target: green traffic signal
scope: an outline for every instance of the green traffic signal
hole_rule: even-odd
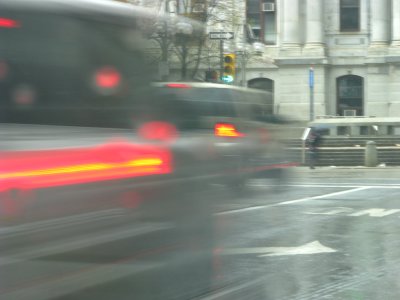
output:
[[[233,76],[229,75],[225,75],[222,77],[222,81],[226,83],[232,83],[234,80]]]
[[[222,78],[221,78],[223,82],[227,83],[231,83],[234,81],[235,73],[235,54],[224,54],[224,67],[223,71],[224,71]]]

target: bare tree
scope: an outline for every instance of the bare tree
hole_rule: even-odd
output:
[[[153,55],[154,61],[162,62],[163,67],[167,64],[176,66],[179,71],[181,80],[197,79],[199,68],[206,66],[210,68],[219,65],[219,43],[215,41],[209,41],[206,29],[225,31],[233,31],[237,34],[241,31],[243,20],[240,9],[235,6],[236,0],[158,0],[156,9],[164,10],[168,12],[173,16],[179,15],[184,18],[171,18],[172,20],[154,25],[154,30],[151,36],[158,46],[158,55]],[[167,78],[165,72],[162,80]],[[199,26],[200,22],[203,26]]]

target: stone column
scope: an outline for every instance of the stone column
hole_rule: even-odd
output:
[[[285,48],[296,48],[300,46],[300,31],[301,27],[299,23],[299,0],[283,0],[283,31],[282,46]]]
[[[324,33],[323,10],[323,0],[307,0],[306,7],[306,47],[324,47]]]
[[[312,57],[318,57],[325,56],[324,38],[324,34],[323,7],[324,0],[306,0],[306,41],[305,46],[303,52],[304,55]]]
[[[388,24],[389,16],[388,4],[388,0],[371,0],[371,36],[370,47],[381,47],[387,45],[389,39],[388,32],[390,32]]]
[[[400,47],[400,0],[392,0],[392,16],[391,25],[392,31],[391,42],[391,46],[396,47]]]

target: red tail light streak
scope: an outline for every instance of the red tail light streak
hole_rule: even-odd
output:
[[[233,124],[225,123],[217,123],[214,128],[214,130],[215,136],[220,137],[230,137],[235,138],[240,137],[244,137],[244,134],[238,131],[238,130]]]
[[[20,23],[17,21],[12,19],[6,18],[4,18],[0,17],[0,28],[16,28],[20,27]]]
[[[137,177],[163,174],[167,174],[172,171],[170,151],[159,147],[151,146],[135,145],[128,143],[111,143],[106,145],[95,147],[72,149],[37,151],[2,152],[0,156],[0,191],[5,191],[13,189],[32,189],[94,182],[99,181],[122,179]]]

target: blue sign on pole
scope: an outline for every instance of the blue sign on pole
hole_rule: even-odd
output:
[[[311,67],[309,70],[309,87],[312,88],[314,87],[314,69]]]

